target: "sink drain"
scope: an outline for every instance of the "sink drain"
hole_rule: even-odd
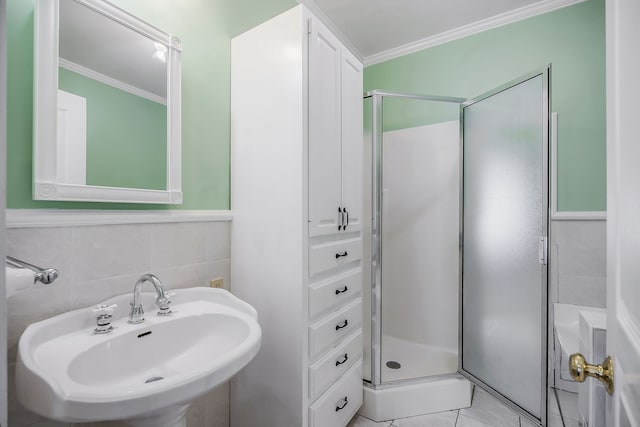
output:
[[[395,361],[387,361],[386,364],[387,367],[391,369],[399,369],[401,368],[401,364],[399,362]]]
[[[158,376],[153,376],[155,377],[151,377],[145,381],[145,383],[149,383],[157,381],[164,379],[164,377]]]

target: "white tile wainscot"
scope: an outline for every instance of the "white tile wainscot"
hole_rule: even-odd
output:
[[[549,274],[551,303],[555,302],[604,308],[606,303],[606,220],[602,219],[589,220],[575,219],[551,220],[550,251],[550,265]]]
[[[150,272],[156,274],[168,289],[207,285],[212,278],[223,278],[226,289],[230,282],[230,232],[232,215],[230,211],[98,211],[76,210],[7,210],[7,254],[41,266],[57,268],[61,275],[52,285],[35,287],[8,298],[9,424],[18,427],[55,426],[72,426],[71,424],[48,421],[26,410],[15,400],[13,375],[19,337],[29,324],[67,311],[95,304],[111,296],[132,291],[135,282],[142,274]],[[229,423],[229,387],[226,383],[194,402],[189,410],[187,423],[191,427],[227,427]],[[122,422],[104,422],[90,426],[122,426]]]
[[[552,215],[549,251],[549,302],[551,306],[556,302],[602,308],[606,307],[606,214],[602,212],[560,212]],[[549,363],[553,369],[549,378],[551,384],[557,387],[564,387],[559,377],[561,349],[555,346],[553,329],[554,313],[551,309],[549,319],[550,330],[549,353]],[[551,426],[563,424],[555,400],[555,395],[551,392],[550,397],[552,403],[549,417]],[[568,424],[572,420],[568,418],[564,421]]]

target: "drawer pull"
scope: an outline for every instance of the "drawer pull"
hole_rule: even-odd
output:
[[[343,213],[346,214],[346,223],[347,224],[343,225],[343,230],[347,230],[346,229],[349,224],[349,213],[348,213],[346,208],[343,208]]]
[[[335,411],[337,412],[343,409],[347,406],[348,402],[348,396],[345,396],[343,400],[343,403],[336,406]]]
[[[347,251],[343,251],[345,252],[341,254],[337,253],[335,256],[336,259],[339,259],[340,257],[344,257],[348,255]]]
[[[340,294],[348,291],[348,289],[347,285],[344,285],[342,289],[337,289],[335,290],[335,294],[338,295]]]
[[[341,326],[340,324],[339,324],[335,326],[335,329],[336,331],[346,327],[348,326],[348,319],[345,319]]]
[[[348,354],[346,353],[345,352],[343,360],[339,361],[336,361],[335,364],[336,367],[341,365],[348,361]]]

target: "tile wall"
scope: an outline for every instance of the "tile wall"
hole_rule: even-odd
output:
[[[606,220],[562,220],[551,222],[551,242],[549,246],[549,290],[550,304],[558,302],[562,303],[606,308]],[[558,406],[562,412],[564,426],[573,427],[578,425],[577,402],[577,394],[558,390],[550,394],[552,399],[558,394]],[[553,311],[549,319],[550,326],[549,355],[554,374],[550,378],[550,385],[565,389],[568,382],[560,379],[558,372],[560,368],[560,352],[553,334]]]
[[[50,286],[37,288],[12,296],[8,301],[8,352],[10,381],[9,400],[9,422],[12,427],[61,426],[66,424],[47,421],[24,409],[15,399],[12,377],[19,336],[29,324],[66,311],[95,304],[111,296],[131,291],[140,275],[149,272],[157,274],[168,288],[206,286],[211,278],[222,277],[227,287],[229,283],[229,244],[230,222],[206,222],[30,228],[8,228],[7,233],[7,254],[44,267],[55,267],[61,272],[60,278]],[[551,301],[600,307],[606,306],[606,221],[552,221],[551,232],[549,276]],[[189,413],[189,427],[228,427],[228,385],[225,384],[194,403]],[[105,426],[119,426],[121,423],[101,423]]]
[[[208,222],[84,226],[71,227],[7,228],[7,254],[43,267],[58,268],[61,276],[51,285],[31,289],[10,297],[7,302],[8,322],[9,416],[9,424],[13,427],[58,427],[67,425],[46,420],[24,409],[15,399],[13,375],[19,337],[29,324],[67,311],[92,305],[114,295],[131,292],[137,279],[144,273],[155,273],[168,289],[207,285],[212,278],[222,277],[227,288],[229,283],[230,221]],[[229,403],[228,384],[224,384],[192,404],[188,414],[188,427],[226,427],[229,423]],[[119,426],[123,423],[113,422],[87,425],[100,426]]]
[[[551,303],[556,302],[606,308],[606,221],[602,220],[581,221],[577,220],[552,221],[551,228],[551,242],[549,246],[550,261],[549,266],[549,288]]]

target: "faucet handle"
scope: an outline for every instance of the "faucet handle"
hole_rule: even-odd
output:
[[[112,316],[114,312],[114,311],[117,307],[117,304],[105,305],[100,304],[95,306],[92,311],[95,315],[100,316]]]
[[[158,305],[159,310],[157,313],[158,316],[166,316],[171,315],[172,311],[170,307],[171,301],[168,297],[172,297],[176,293],[172,292],[168,292],[164,294],[164,298],[158,298],[156,301],[157,307]]]
[[[113,330],[113,326],[111,325],[111,321],[115,308],[117,308],[117,304],[113,304],[111,305],[98,305],[94,307],[92,311],[96,316],[96,327],[94,330],[94,334],[105,334],[110,332]]]

